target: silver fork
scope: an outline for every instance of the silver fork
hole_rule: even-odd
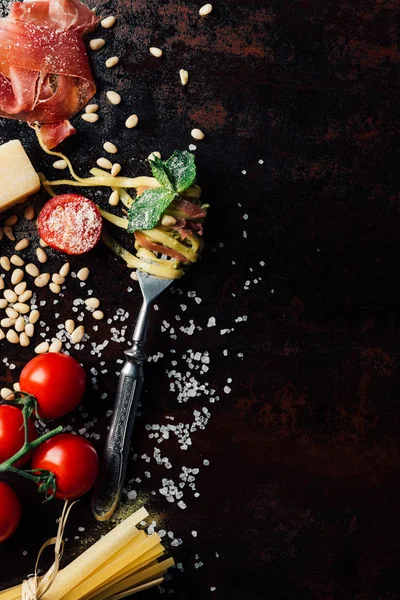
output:
[[[133,427],[144,379],[143,372],[143,363],[147,358],[143,350],[147,332],[149,317],[149,311],[154,301],[163,291],[169,287],[173,280],[156,277],[138,270],[138,278],[143,298],[143,302],[139,314],[134,333],[132,347],[124,352],[126,360],[121,370],[113,415],[104,451],[99,477],[96,484],[92,500],[92,508],[95,518],[99,521],[106,521],[112,516],[118,504],[125,477],[129,450]]]

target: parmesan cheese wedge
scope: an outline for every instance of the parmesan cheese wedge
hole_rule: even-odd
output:
[[[33,166],[20,141],[16,139],[0,145],[0,213],[21,202],[26,198],[36,192],[40,189],[40,180]]]

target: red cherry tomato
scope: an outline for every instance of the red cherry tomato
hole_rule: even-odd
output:
[[[19,499],[13,490],[6,484],[0,481],[0,543],[8,539],[15,531],[19,523],[21,515],[21,505]]]
[[[38,405],[38,413],[42,419],[50,419],[64,416],[78,405],[84,394],[86,383],[86,376],[82,367],[73,357],[60,353],[49,353],[40,355],[28,362],[21,373],[19,382],[21,391],[29,393],[36,398]]]
[[[93,248],[99,240],[102,228],[102,218],[96,206],[91,200],[76,194],[63,194],[52,198],[45,204],[38,217],[38,228],[40,236],[49,246],[71,255],[86,253]]]
[[[57,484],[56,497],[68,500],[75,499],[83,495],[92,488],[97,478],[99,470],[99,461],[97,453],[92,444],[83,437],[71,434],[59,434],[40,445],[35,451],[32,460],[32,470],[43,469],[51,471],[55,474]]]
[[[6,405],[0,405],[0,463],[6,461],[22,448],[24,444],[24,430],[22,410],[16,406]],[[37,437],[37,432],[33,420],[29,418],[28,425],[29,441],[34,441]],[[13,466],[18,468],[24,465],[29,460],[31,455],[27,454],[14,464]]]

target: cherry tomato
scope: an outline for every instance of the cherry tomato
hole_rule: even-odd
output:
[[[63,194],[52,198],[45,204],[38,217],[38,228],[40,236],[49,246],[71,255],[81,254],[87,252],[93,248],[99,240],[102,228],[102,218],[96,206],[91,200],[76,194]]]
[[[15,531],[19,523],[21,515],[21,505],[19,499],[13,490],[5,483],[0,481],[0,543],[8,539]]]
[[[24,444],[24,428],[22,411],[19,407],[8,405],[0,405],[0,463],[6,461],[22,448]],[[28,427],[29,441],[34,441],[37,437],[37,432],[33,420],[29,418]],[[28,454],[12,465],[17,468],[24,465],[30,458],[30,454]]]
[[[32,470],[43,469],[51,471],[55,474],[57,484],[56,497],[68,500],[76,499],[91,489],[95,482],[99,471],[99,461],[97,453],[92,444],[83,437],[71,434],[59,434],[40,445],[35,451],[32,460]]]
[[[38,404],[38,413],[42,419],[58,418],[65,415],[76,407],[82,399],[86,384],[86,376],[82,367],[73,357],[60,353],[50,353],[37,356],[26,364],[21,373],[19,382],[21,390],[34,396]]]

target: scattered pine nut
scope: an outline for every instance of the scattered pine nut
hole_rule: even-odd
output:
[[[18,344],[20,340],[18,334],[13,329],[9,329],[7,332],[6,337],[9,342],[14,344]]]
[[[13,388],[15,392],[16,391],[19,392],[20,390],[20,386],[18,382],[17,382],[13,384]]]
[[[4,281],[4,280],[1,276],[0,279],[0,290],[4,289],[5,286]]]
[[[175,225],[177,221],[176,220],[173,216],[169,215],[165,215],[162,217],[161,224],[168,227],[169,226]]]
[[[24,347],[26,347],[30,345],[30,339],[27,334],[24,331],[20,333],[20,337],[19,341],[21,346]]]
[[[100,306],[100,302],[98,298],[92,297],[85,300],[86,307],[87,306],[91,308],[96,309]]]
[[[99,119],[99,115],[96,113],[83,113],[81,116],[81,118],[85,121],[90,123],[94,123],[98,121]]]
[[[36,354],[40,354],[48,352],[49,348],[49,346],[48,342],[43,342],[36,346],[34,350]]]
[[[42,248],[48,247],[48,244],[42,239],[41,240],[40,238],[39,243]]]
[[[24,218],[28,220],[33,220],[35,215],[34,207],[31,205],[25,208],[24,214]]]
[[[23,266],[24,264],[24,260],[20,257],[17,255],[12,255],[10,259],[10,261],[13,265],[18,266]]]
[[[200,16],[205,16],[211,13],[213,9],[213,8],[212,4],[208,3],[209,4],[206,4],[200,8],[199,13]]]
[[[18,219],[17,215],[12,215],[6,219],[5,224],[7,226],[12,226],[16,224],[18,220]]]
[[[136,270],[135,270],[130,273],[131,280],[132,278],[134,281],[138,281],[138,278]]]
[[[90,47],[93,51],[97,51],[104,47],[105,43],[105,40],[101,38],[94,38],[96,39],[92,39],[89,43]]]
[[[108,169],[111,170],[113,166],[112,162],[108,159],[104,157],[100,157],[96,162],[98,166],[104,169]]]
[[[23,238],[15,245],[15,249],[16,251],[20,251],[27,248],[29,245],[29,239],[27,238]]]
[[[104,150],[109,153],[112,154],[114,154],[118,152],[118,148],[112,143],[108,141],[106,141],[103,145]]]
[[[82,268],[78,271],[77,276],[80,281],[86,281],[90,273],[90,271],[87,267],[83,267],[85,268]]]
[[[110,195],[108,201],[111,206],[117,206],[119,202],[120,198],[118,190],[114,190]]]
[[[54,167],[53,168],[60,170],[63,170],[67,168],[67,162],[63,159],[62,159],[55,161],[52,166]]]
[[[14,288],[15,293],[19,296],[19,295],[24,293],[26,289],[27,285],[28,284],[24,281],[19,282]]]
[[[17,319],[19,315],[19,314],[15,309],[8,306],[5,310],[6,313],[9,318],[13,319]]]
[[[2,329],[0,329],[0,340],[4,339],[5,337],[5,335]]]
[[[9,239],[12,241],[15,241],[16,238],[15,237],[12,230],[11,226],[5,226],[3,227],[4,233],[7,237]]]
[[[17,302],[17,295],[13,290],[7,289],[4,292],[4,297],[7,301],[12,303]]]
[[[3,309],[7,307],[8,303],[8,302],[5,298],[1,298],[3,299],[0,299],[0,309]]]
[[[27,336],[32,337],[33,337],[34,333],[34,327],[33,323],[27,323],[25,326],[25,332]]]
[[[25,324],[24,317],[21,315],[17,317],[15,325],[15,330],[19,333],[23,332],[25,329]]]
[[[148,160],[154,160],[154,157],[159,157],[157,158],[161,159],[161,153],[157,151],[154,151],[156,152],[152,152],[148,157]]]
[[[85,108],[85,112],[88,113],[88,114],[97,112],[99,109],[99,105],[95,104],[88,104]]]
[[[29,321],[31,324],[35,324],[38,320],[40,316],[39,310],[35,309],[33,310],[32,310],[29,316]]]
[[[61,290],[60,286],[57,284],[53,282],[52,281],[49,285],[50,290],[54,293],[57,294],[59,294]]]
[[[26,272],[33,277],[38,277],[40,273],[38,267],[32,263],[28,263],[25,267]]]
[[[17,319],[8,317],[6,318],[1,319],[0,323],[2,327],[8,328],[14,326]]]
[[[116,19],[114,16],[110,16],[101,20],[101,23],[102,27],[107,29],[113,27],[116,21]]]
[[[21,314],[26,314],[30,312],[30,307],[25,303],[17,302],[13,304],[13,306],[14,310]]]
[[[34,283],[37,287],[43,287],[47,285],[50,279],[50,273],[43,273],[41,274],[35,278]]]
[[[197,140],[202,140],[205,138],[205,134],[199,129],[195,128],[193,130],[192,128],[191,135],[192,137]]]
[[[126,119],[125,124],[125,125],[128,129],[137,127],[138,121],[138,117],[136,114],[132,114]]]
[[[70,339],[72,343],[80,343],[83,338],[85,331],[83,326],[81,325],[80,324],[71,334]]]
[[[121,96],[116,92],[111,90],[106,92],[106,96],[110,103],[114,105],[119,105],[121,102]]]
[[[154,56],[158,58],[162,56],[163,53],[162,50],[156,47],[150,47],[149,50],[150,53]]]
[[[71,263],[67,262],[61,268],[59,272],[61,276],[66,277],[69,273],[70,268],[70,264]]]
[[[11,283],[14,285],[16,285],[21,282],[24,276],[24,272],[22,269],[18,268],[14,270],[11,276]]]
[[[70,334],[74,331],[75,327],[75,323],[74,322],[72,319],[68,319],[65,323],[65,327],[66,331]]]
[[[97,320],[100,320],[104,318],[104,314],[101,310],[97,310],[92,313],[93,318]]]
[[[115,56],[114,57],[110,57],[110,58],[106,60],[105,65],[107,68],[111,68],[116,65],[117,65],[119,61],[119,57]]]
[[[121,166],[119,163],[115,163],[112,165],[111,174],[113,177],[117,176],[121,170],[122,167]]]
[[[189,75],[187,70],[181,69],[179,72],[181,84],[184,86],[188,83]]]
[[[49,348],[49,352],[60,352],[60,351],[62,347],[62,341],[57,339],[56,339],[52,341]]]
[[[39,246],[36,250],[36,254],[39,261],[39,262],[43,264],[47,262],[48,257],[45,251],[40,247]]]
[[[0,259],[0,266],[6,271],[10,271],[11,268],[10,261],[7,256],[2,256]]]
[[[5,387],[0,390],[0,396],[5,400],[7,400],[11,401],[15,399],[15,396],[12,390],[10,390],[10,389]]]
[[[52,282],[54,282],[56,284],[60,285],[64,284],[65,280],[65,278],[61,275],[57,273],[54,273],[52,276]]]
[[[26,303],[29,299],[30,300],[33,294],[34,293],[30,290],[27,290],[18,296],[18,302],[22,303]]]

